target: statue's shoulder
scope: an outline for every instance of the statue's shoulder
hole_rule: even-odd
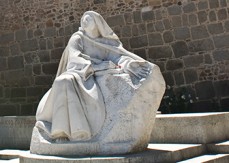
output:
[[[78,32],[73,33],[71,37],[72,38],[82,38],[83,37],[83,33],[80,31],[76,31]]]
[[[69,40],[70,45],[72,43],[80,43],[82,39],[83,35],[84,34],[80,31],[76,31],[78,32],[73,33]]]

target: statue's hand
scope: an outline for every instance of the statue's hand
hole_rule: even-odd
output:
[[[106,70],[111,69],[115,69],[116,67],[116,65],[111,61],[104,61],[99,64],[93,64],[93,68],[95,72],[98,71]]]
[[[148,63],[145,61],[133,61],[129,62],[127,66],[127,70],[134,74],[136,76],[141,79],[142,78],[146,78],[150,72],[150,67],[149,63]]]

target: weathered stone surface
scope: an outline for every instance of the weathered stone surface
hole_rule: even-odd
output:
[[[197,25],[197,16],[194,14],[190,14],[189,17],[189,25],[193,26],[191,25]]]
[[[72,35],[73,31],[71,23],[70,25],[65,26],[64,31],[65,36]],[[76,29],[76,31],[77,31],[77,30]]]
[[[40,29],[36,29],[34,32],[34,36],[37,37],[39,37],[43,35],[43,31]],[[47,31],[48,33],[48,30]]]
[[[165,31],[163,34],[163,38],[165,43],[169,43],[173,41],[174,39],[173,33],[170,31]]]
[[[163,42],[162,37],[160,33],[153,33],[148,35],[149,44],[150,46],[159,45],[163,45]]]
[[[0,71],[3,71],[7,69],[8,68],[7,63],[7,59],[5,58],[0,57]]]
[[[229,21],[225,21],[224,24],[224,26],[227,32],[229,32]]]
[[[25,29],[23,29],[15,32],[16,40],[16,41],[20,41],[28,39],[27,38],[27,30]]]
[[[36,96],[40,96],[43,92],[43,91],[42,87],[30,87],[26,89],[26,95],[30,97]]]
[[[175,82],[174,83],[174,78],[171,72],[164,72],[163,75],[164,79],[166,83],[166,85],[173,86]]]
[[[125,13],[124,16],[126,24],[130,24],[133,23],[133,15],[130,13]]]
[[[213,22],[217,20],[216,14],[214,10],[213,10],[209,12],[209,19],[212,23]]]
[[[23,56],[16,56],[14,57],[9,57],[8,60],[8,68],[11,69],[17,69],[24,68],[24,60]]]
[[[146,37],[146,35],[142,35],[144,36],[134,37],[130,39],[130,44],[131,48],[140,48],[148,45],[147,35]]]
[[[14,41],[14,36],[15,38],[14,33],[7,33],[5,34],[0,35],[0,44],[6,44],[11,42]]]
[[[224,97],[228,96],[229,92],[229,80],[221,80],[223,81],[218,81],[214,82],[214,86],[216,94],[218,97]]]
[[[48,86],[52,84],[53,82],[53,78],[50,76],[36,76],[35,79],[35,84],[40,86],[41,85],[48,85]]]
[[[162,32],[164,29],[163,22],[162,21],[158,21],[155,23],[155,27],[156,31],[158,31]]]
[[[175,81],[176,85],[181,85],[185,83],[184,80],[184,76],[182,71],[175,71],[174,74]]]
[[[50,62],[50,51],[46,50],[42,50],[38,52],[39,61],[42,62]]]
[[[217,13],[218,18],[219,20],[223,20],[227,19],[227,10],[225,9],[220,9]]]
[[[145,11],[145,12],[142,12],[142,19],[143,19],[143,21],[150,21],[150,20],[154,20],[155,18],[154,12],[151,10],[151,11]],[[139,19],[139,18],[138,18]],[[138,21],[139,21],[139,20]]]
[[[176,5],[171,5],[173,6],[170,6],[167,8],[169,15],[180,15],[182,11],[180,6]]]
[[[195,2],[192,2],[187,4],[183,7],[184,14],[185,13],[195,12],[196,11],[196,7],[194,3]]]
[[[22,70],[14,70],[9,72],[5,72],[5,82],[6,80],[7,84],[12,85],[18,85],[20,83],[21,77],[22,79],[24,75],[24,71]]]
[[[41,75],[41,65],[39,64],[34,64],[33,67],[33,73],[36,75]]]
[[[19,44],[12,44],[14,45],[10,46],[10,52],[12,56],[19,55],[20,53],[20,49]],[[6,49],[7,49],[7,48],[6,47]]]
[[[220,48],[229,47],[229,43],[228,45],[229,39],[229,34],[225,34],[227,35],[222,35],[213,37],[214,43],[216,48]]]
[[[157,115],[157,119],[156,119],[154,128],[152,132],[151,142],[158,143],[191,143],[195,144],[204,143],[202,144],[208,143],[212,143],[227,140],[229,128],[227,124],[229,117],[229,113],[198,113],[192,114],[165,114]],[[178,127],[181,130],[177,130]]]
[[[211,9],[216,8],[220,7],[219,6],[219,1],[217,0],[209,0],[209,5]]]
[[[22,52],[25,52],[38,50],[38,43],[36,39],[31,39],[33,40],[26,40],[20,43],[20,48]]]
[[[208,8],[208,1],[199,1],[198,6],[199,11],[200,10],[204,10]]]
[[[124,25],[125,23],[124,17],[121,15],[118,15],[110,17],[107,19],[107,23],[110,24],[108,25],[112,27],[118,25]]]
[[[223,110],[224,111],[228,112],[229,110],[228,108],[229,104],[229,98],[224,98],[226,99],[221,99],[220,103],[221,101],[221,106]]]
[[[191,30],[191,34],[193,39],[195,40],[196,39],[200,39],[208,37],[209,35],[207,31],[207,30],[206,26],[202,25],[203,26],[192,27]]]
[[[220,61],[229,60],[229,51],[227,50],[217,50],[219,51],[214,51],[213,53],[213,57],[216,61]]]
[[[134,23],[138,23],[142,22],[142,16],[140,15],[142,15],[140,11],[134,11],[133,13],[133,17]]]
[[[195,52],[206,51],[214,49],[214,47],[213,43],[211,39],[205,39],[201,40],[198,40],[189,42],[188,45],[189,49],[191,52]]]
[[[182,41],[178,41],[172,44],[173,51],[175,55],[176,59],[177,58],[188,55],[189,53],[188,47],[186,43],[187,42]]]
[[[181,27],[182,25],[182,21],[181,16],[172,16],[171,23],[173,27]]]
[[[0,130],[1,134],[0,141],[0,148],[6,149],[29,149],[30,142],[32,131],[32,129],[35,123],[35,117],[33,116],[25,116],[27,117],[19,116],[12,116],[10,117],[0,117]],[[7,108],[10,110],[15,110],[16,112],[16,107],[10,106]],[[2,104],[0,107],[1,107],[2,110]]]
[[[188,14],[183,14],[182,17],[182,25],[184,26],[188,26],[189,22],[188,24]]]
[[[134,50],[134,54],[135,54],[143,58],[143,59],[147,59],[147,55],[146,50],[145,48],[141,49]]]
[[[59,48],[51,50],[51,59],[60,59],[64,50],[64,48]]]
[[[198,78],[197,73],[195,69],[186,69],[184,72],[184,73],[186,84],[190,84],[196,81],[198,81]]]
[[[138,34],[141,35],[142,35],[146,34],[147,30],[146,32],[146,28],[145,24],[139,24],[138,27]]]
[[[166,64],[166,69],[169,70],[175,70],[183,68],[183,61],[180,59],[171,59],[173,60],[168,60]]]
[[[186,56],[184,57],[184,61],[185,67],[196,67],[200,66],[203,62],[203,55],[192,55],[190,56]]]
[[[24,88],[14,88],[12,89],[11,90],[11,96],[12,98],[19,97],[25,97],[26,95],[26,89]]]
[[[204,57],[204,63],[207,64],[212,64],[212,62],[213,62],[211,57],[210,54],[205,54]]]
[[[189,38],[190,38],[190,32],[188,27],[178,27],[180,28],[175,28],[174,31],[175,38],[178,40],[185,40]]]
[[[224,32],[223,26],[222,23],[213,23],[215,24],[210,24],[208,25],[208,29],[209,33],[214,35],[215,34],[219,34]]]
[[[58,38],[54,38],[54,48],[64,47],[64,38],[62,37],[56,37]]]
[[[148,23],[147,26],[147,32],[149,32],[150,33],[155,31],[154,24],[155,23]],[[229,23],[228,22],[228,24],[229,24]],[[229,29],[229,28],[228,27],[228,29]]]
[[[5,116],[19,115],[20,113],[19,114],[19,109],[18,105],[14,104],[0,104],[1,111],[0,115],[1,113],[1,118],[3,118]],[[2,133],[0,138],[5,138],[5,137],[3,134],[9,134],[7,133],[9,132],[1,131],[1,133]],[[6,143],[7,139],[3,140],[0,142],[4,144],[5,142],[7,145],[11,143],[7,142],[9,143]],[[3,145],[1,144],[2,147],[0,148],[10,148],[10,146]],[[12,138],[9,135],[5,136],[9,138]],[[1,125],[2,128],[5,125]],[[14,140],[10,139],[11,142]]]
[[[159,47],[154,47],[150,48],[148,52],[149,58],[154,59],[164,58],[168,58],[172,56],[172,49],[168,46],[161,46]]]
[[[132,33],[131,30],[131,26],[124,26],[122,29],[122,37],[131,37]]]
[[[30,53],[25,53],[24,55],[24,59],[26,64],[37,63],[41,62],[40,61],[39,57],[36,52],[28,52]]]
[[[47,64],[43,64],[42,67],[42,72],[45,74],[51,74],[55,75],[57,72],[57,70],[59,63],[45,63]]]
[[[39,43],[40,50],[45,50],[47,48],[46,41],[45,39],[41,39],[40,38]]]
[[[172,26],[169,20],[167,19],[163,19],[163,23],[166,30],[173,28],[172,27]]]
[[[50,28],[46,28],[44,32],[44,36],[47,37],[52,37],[56,36],[56,28],[52,27],[48,27]]]
[[[5,57],[9,56],[9,51],[10,51],[8,47],[0,47],[0,57]]]
[[[202,11],[198,12],[198,19],[200,24],[201,24],[207,21],[208,17],[207,13],[205,12],[207,11]]]
[[[212,82],[213,81],[202,81],[204,82],[200,82],[195,84],[197,98],[198,96],[200,100],[210,99],[211,98],[215,96],[215,93],[214,88]]]

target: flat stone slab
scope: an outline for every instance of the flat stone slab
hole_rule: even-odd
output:
[[[8,116],[4,117],[0,117],[0,149],[29,149],[31,139],[32,131],[36,121],[34,116]]]
[[[0,150],[0,161],[1,159],[4,160],[9,160],[19,158],[19,156],[25,153],[29,153],[27,152],[29,151],[21,150],[7,149],[5,150]]]
[[[229,140],[229,125],[227,125],[229,121],[229,113],[195,113],[191,114],[160,114],[156,116],[155,124],[151,136],[151,143],[192,143],[196,144],[209,143],[216,143],[224,141]],[[31,138],[33,128],[36,121],[34,116],[8,116],[4,117],[0,117],[0,149],[29,149]]]
[[[216,113],[201,113],[179,114],[162,114],[157,116],[153,130],[151,136],[151,141],[149,142],[156,143],[187,143],[202,144],[220,142],[224,141],[229,139],[229,124],[228,126],[229,118],[229,113],[218,112]]]
[[[40,163],[47,163],[45,162],[52,163],[82,163],[105,163],[109,162],[116,163],[120,163],[129,162],[133,163],[146,162],[175,162],[194,157],[201,155],[205,152],[205,147],[201,145],[197,144],[149,144],[147,150],[143,152],[134,154],[123,155],[107,156],[109,157],[104,156],[96,157],[79,157],[75,158],[71,157],[67,157],[47,156],[32,154],[30,154],[29,151],[27,153],[23,153],[20,157],[20,163],[29,163],[33,162]]]
[[[209,152],[214,153],[218,153],[229,154],[229,141],[227,141],[223,142],[214,144],[207,144],[207,148]]]
[[[211,155],[204,155],[190,159],[179,162],[180,163],[198,163],[202,162],[215,163],[225,163],[229,162],[229,154],[213,154]]]

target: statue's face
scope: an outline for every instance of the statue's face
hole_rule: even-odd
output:
[[[85,15],[82,19],[81,26],[84,30],[88,31],[89,30],[93,30],[96,26],[95,22],[93,18],[94,17],[92,17],[89,15]]]

